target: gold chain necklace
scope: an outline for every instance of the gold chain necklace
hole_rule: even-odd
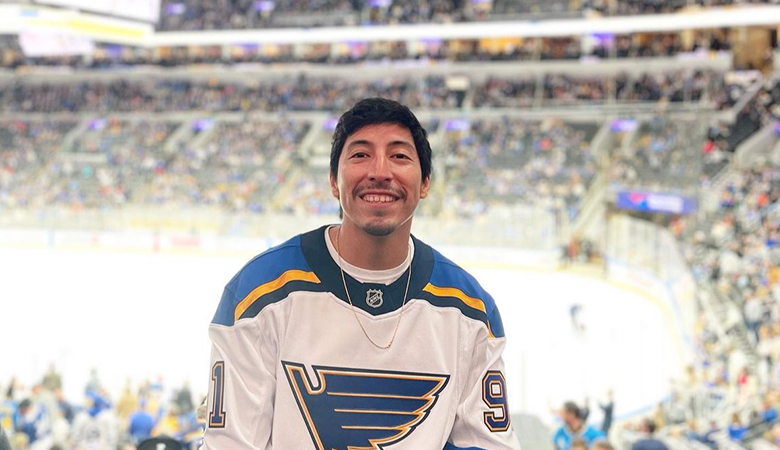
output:
[[[344,271],[342,267],[343,263],[340,251],[340,225],[337,231],[336,249],[339,259],[339,267],[345,292],[354,316],[366,338],[376,347],[383,350],[391,347],[395,339],[401,322],[408,293],[410,283],[412,267],[412,262],[410,259],[407,281],[400,313],[392,336],[388,344],[384,346],[379,345],[371,338],[361,322],[351,299],[345,279]],[[411,254],[411,247],[409,244],[409,254]]]

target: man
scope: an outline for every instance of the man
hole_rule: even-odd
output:
[[[34,445],[37,441],[46,439],[46,443],[50,437],[51,429],[51,420],[47,410],[43,405],[28,398],[19,403],[17,418],[14,425],[17,433],[24,433],[27,437],[30,445]]]
[[[0,450],[12,450],[11,446],[8,440],[4,430],[1,426],[0,429]]]
[[[599,406],[603,413],[603,418],[602,425],[601,429],[605,436],[608,436],[610,431],[613,419],[614,409],[614,398],[612,389],[609,389],[607,392],[606,404],[599,403]]]
[[[600,431],[586,424],[582,417],[582,412],[578,406],[573,402],[566,402],[561,411],[561,418],[564,423],[557,431],[553,437],[553,442],[556,450],[570,450],[572,442],[579,439],[585,441],[589,448],[595,440],[605,438],[604,434]]]
[[[204,450],[327,450],[370,449],[401,450],[478,449],[497,450],[520,449],[511,427],[501,352],[505,344],[502,322],[493,300],[471,275],[410,234],[413,214],[419,201],[427,196],[430,184],[431,152],[425,131],[408,108],[388,99],[365,99],[341,116],[334,132],[330,162],[330,188],[342,207],[343,222],[300,235],[254,258],[228,283],[210,328],[212,367]]]
[[[586,441],[579,438],[577,438],[571,443],[570,448],[570,450],[588,450],[588,444]]]
[[[634,442],[631,447],[631,450],[668,450],[668,447],[661,441],[653,437],[656,427],[655,423],[650,418],[645,418],[642,422],[642,431],[645,435],[645,437]]]
[[[86,408],[75,416],[72,433],[72,447],[76,450],[86,450],[113,449],[117,448],[119,439],[118,432],[118,422],[109,400],[96,391],[87,391],[86,396]]]
[[[148,439],[139,444],[138,450],[183,450],[182,444],[174,439],[166,436],[162,436]]]
[[[614,450],[614,448],[610,442],[605,439],[596,439],[598,440],[594,441],[591,447],[591,450]]]
[[[141,398],[139,402],[139,408],[131,414],[129,420],[128,433],[133,444],[137,445],[150,437],[155,425],[155,419],[148,410],[145,398]]]

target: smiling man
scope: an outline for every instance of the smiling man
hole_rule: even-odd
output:
[[[428,195],[431,172],[431,151],[426,132],[410,110],[397,102],[377,98],[362,100],[340,118],[333,135],[330,164],[330,188],[343,210],[342,222],[299,235],[251,260],[227,285],[210,328],[212,365],[204,450],[282,449],[311,450],[516,450],[520,448],[511,427],[501,352],[505,344],[504,331],[494,301],[472,276],[411,234],[412,218],[419,201]]]

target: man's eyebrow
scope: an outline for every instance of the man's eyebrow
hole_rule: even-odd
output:
[[[411,150],[415,150],[414,145],[407,141],[403,140],[394,140],[390,142],[389,141],[388,146],[402,146],[407,147]],[[364,139],[360,139],[351,142],[345,147],[350,148],[355,146],[364,145],[371,147],[375,145],[368,140]]]
[[[415,149],[414,145],[404,140],[394,140],[389,143],[389,146],[398,146],[398,145],[407,147],[412,150],[416,150]]]
[[[352,147],[361,145],[372,146],[372,145],[369,141],[364,139],[359,139],[361,140],[356,140],[351,142],[347,144],[347,148],[351,148]]]

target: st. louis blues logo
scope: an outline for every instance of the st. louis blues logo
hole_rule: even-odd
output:
[[[366,303],[370,306],[374,308],[379,308],[383,303],[383,291],[376,289],[368,289],[366,295]]]
[[[282,361],[288,381],[310,434],[316,450],[381,450],[406,438],[426,419],[449,380],[449,376],[443,375],[312,366],[315,376],[314,384],[302,364]]]

